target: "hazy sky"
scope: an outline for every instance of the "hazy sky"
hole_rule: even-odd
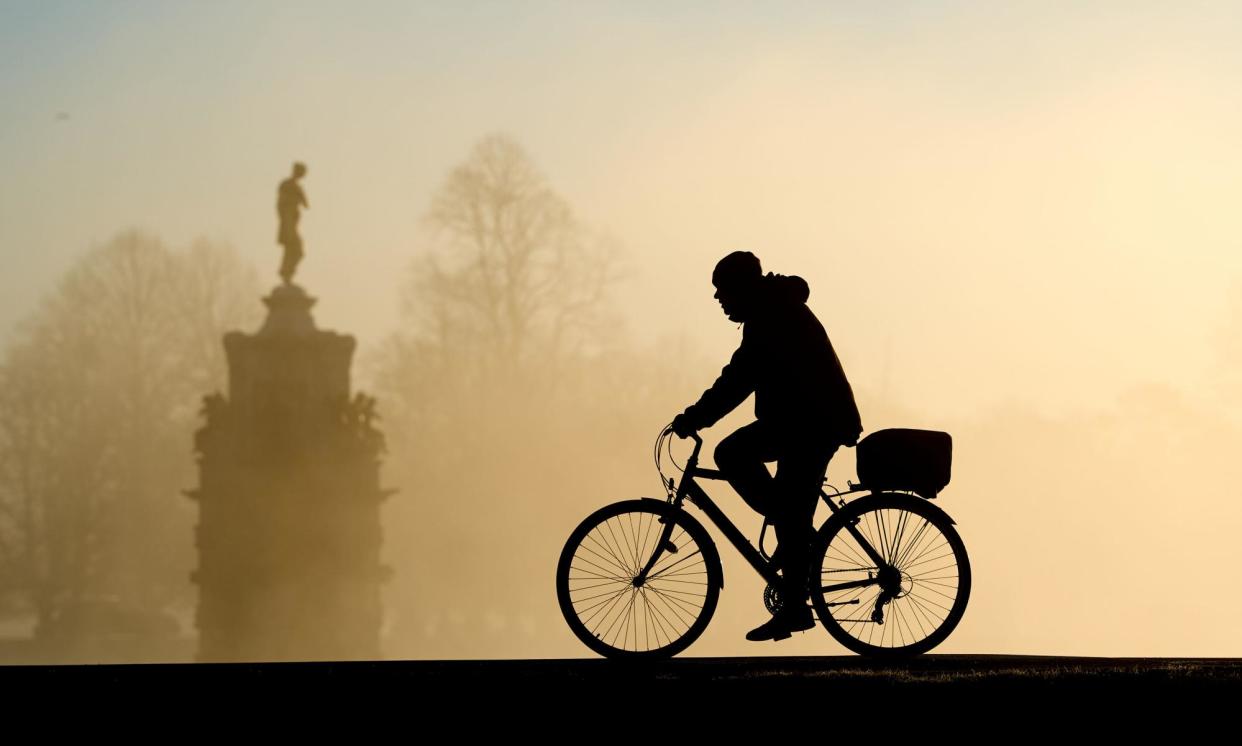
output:
[[[501,131],[518,140],[581,218],[622,245],[629,277],[615,295],[631,342],[668,345],[695,338],[706,386],[739,338],[711,297],[710,268],[735,248],[753,249],[771,271],[802,275],[862,402],[864,426],[958,427],[953,483],[943,504],[960,522],[976,569],[976,599],[949,651],[1229,654],[1237,644],[1233,609],[1217,606],[1237,556],[1236,433],[1212,418],[1242,415],[1214,400],[1224,347],[1241,357],[1242,276],[1242,4],[1235,2],[565,2],[0,1],[0,336],[6,335],[83,252],[128,227],[142,228],[177,246],[202,236],[229,242],[276,284],[275,189],[295,159],[308,162],[305,260],[296,279],[315,295],[320,325],[355,334],[365,351],[398,325],[398,283],[427,240],[419,221],[436,189],[483,135]],[[731,628],[716,626],[698,652],[738,650],[741,625],[756,622],[758,588],[729,594]],[[875,410],[903,410],[927,421],[883,422]],[[645,441],[634,449],[634,471],[648,469]],[[554,558],[566,531],[538,541]],[[414,563],[397,564],[400,582],[418,577]],[[567,525],[588,512],[584,508],[551,517]],[[401,548],[398,520],[388,546]]]
[[[712,262],[732,249],[751,248],[775,271],[802,274],[852,378],[910,402],[959,410],[1013,399],[1054,411],[1109,402],[1120,389],[1149,380],[1201,389],[1242,263],[1236,202],[1242,191],[1242,6],[1232,2],[1004,3],[957,2],[803,3],[19,2],[4,0],[0,9],[0,236],[6,267],[0,289],[0,328],[9,329],[82,251],[128,225],[143,227],[178,245],[201,235],[229,241],[275,280],[274,187],[295,158],[307,161],[306,258],[298,280],[320,298],[319,321],[373,342],[396,323],[396,282],[422,244],[418,221],[436,187],[481,135],[498,130],[515,136],[584,219],[614,235],[626,249],[633,277],[620,291],[635,340],[693,328],[710,356],[731,350],[738,332],[721,319],[707,283]]]

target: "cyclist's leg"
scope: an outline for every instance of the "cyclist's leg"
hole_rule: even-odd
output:
[[[734,489],[752,509],[767,516],[772,505],[774,490],[774,480],[764,463],[777,460],[780,452],[773,430],[757,421],[739,429],[722,440],[715,449],[714,458],[717,467]]]
[[[787,443],[778,462],[773,488],[775,497],[770,515],[776,534],[781,554],[782,583],[781,594],[787,601],[786,608],[793,609],[806,601],[806,572],[809,561],[809,549],[814,533],[813,521],[827,465],[839,446],[810,440],[799,440]]]

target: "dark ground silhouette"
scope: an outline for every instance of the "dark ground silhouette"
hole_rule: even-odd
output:
[[[853,656],[800,658],[682,658],[650,664],[626,664],[601,660],[417,661],[319,663],[42,666],[0,668],[0,685],[19,696],[83,697],[95,701],[114,692],[126,698],[192,697],[209,693],[268,712],[274,703],[320,701],[382,708],[403,727],[425,728],[428,720],[501,712],[526,713],[521,720],[495,720],[485,716],[471,728],[531,726],[530,714],[543,713],[562,726],[565,719],[589,718],[627,728],[666,722],[682,728],[720,728],[748,722],[773,722],[772,704],[799,702],[799,719],[833,734],[862,727],[874,731],[893,717],[912,733],[956,733],[962,728],[988,725],[999,712],[1021,712],[1039,715],[1008,722],[1006,735],[1016,728],[1069,726],[1068,712],[1118,728],[1196,714],[1211,719],[1230,715],[1215,702],[1242,689],[1242,662],[1237,659],[1174,659],[932,655],[898,663],[884,663]],[[739,709],[720,710],[723,702],[738,702]],[[432,702],[447,709],[427,710]],[[935,715],[911,720],[914,713]]]

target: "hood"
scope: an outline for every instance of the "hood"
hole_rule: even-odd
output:
[[[805,304],[809,297],[809,287],[805,280],[797,276],[786,276],[772,273],[768,273],[763,279],[764,294],[768,303],[783,305]]]

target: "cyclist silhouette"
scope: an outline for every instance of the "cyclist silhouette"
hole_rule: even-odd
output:
[[[763,274],[759,259],[749,252],[731,252],[716,265],[712,278],[722,310],[730,320],[743,324],[742,342],[713,385],[694,403],[672,421],[673,432],[682,437],[711,426],[754,393],[756,421],[737,430],[719,443],[713,456],[719,470],[750,507],[766,516],[775,528],[782,579],[780,610],[768,621],[745,635],[751,641],[784,639],[815,624],[807,599],[806,577],[815,508],[829,461],[840,445],[855,445],[862,429],[852,390],[823,326],[806,305],[810,287],[801,277]],[[775,477],[764,465],[775,461]]]

